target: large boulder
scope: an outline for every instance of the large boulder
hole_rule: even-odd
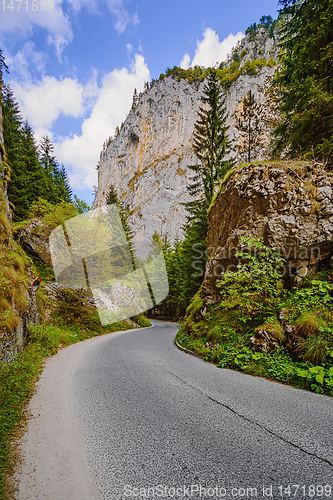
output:
[[[296,281],[307,275],[313,275],[324,261],[328,262],[333,252],[333,198],[332,194],[333,174],[325,171],[323,165],[313,162],[288,161],[282,162],[252,164],[237,168],[232,172],[221,187],[209,212],[209,228],[207,241],[209,256],[202,289],[207,303],[214,303],[218,301],[219,293],[216,287],[216,281],[222,273],[229,269],[235,269],[237,262],[235,255],[240,237],[264,238],[264,243],[282,255],[286,260],[285,277]]]
[[[29,220],[28,224],[15,230],[14,235],[16,240],[27,254],[44,262],[47,266],[51,267],[52,263],[49,246],[49,243],[47,234],[44,230],[43,224],[41,220],[37,218]]]

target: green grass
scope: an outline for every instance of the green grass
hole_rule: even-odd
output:
[[[192,324],[190,331],[186,331],[186,327],[182,324],[176,336],[176,340],[179,345],[197,353],[204,360],[215,364],[221,368],[228,368],[269,379],[326,395],[333,396],[333,349],[325,349],[325,355],[320,366],[316,366],[309,362],[295,362],[282,347],[270,353],[263,353],[253,352],[249,345],[249,338],[253,335],[253,331],[243,334],[229,326],[223,324],[222,316],[213,311],[206,315],[204,320],[196,324]]]
[[[30,258],[35,268],[36,272],[37,275],[42,279],[44,284],[47,281],[56,281],[55,276],[53,270],[44,263],[43,262],[31,257]]]
[[[56,353],[60,346],[66,346],[97,335],[105,333],[125,330],[135,328],[124,320],[102,328],[101,332],[92,331],[76,326],[51,326],[43,325],[30,327],[26,345],[23,351],[18,354],[15,361],[8,363],[1,363],[0,368],[0,500],[6,500],[6,475],[11,464],[11,454],[10,441],[14,437],[16,429],[20,426],[24,416],[23,410],[28,399],[32,394],[33,385],[41,371],[43,359]]]

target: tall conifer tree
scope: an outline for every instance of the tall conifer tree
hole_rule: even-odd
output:
[[[212,68],[208,74],[202,97],[203,106],[200,107],[194,133],[193,149],[197,156],[198,160],[197,164],[188,167],[195,173],[188,189],[194,199],[185,205],[189,213],[187,224],[184,229],[185,239],[176,243],[174,248],[169,255],[170,264],[169,268],[175,276],[169,276],[171,292],[171,297],[168,306],[177,310],[177,315],[183,315],[191,299],[198,290],[203,280],[206,257],[206,239],[208,227],[207,218],[207,212],[214,195],[215,188],[232,165],[232,160],[225,160],[226,156],[231,150],[227,134],[226,118],[227,116],[224,91],[217,76],[216,70]],[[203,257],[198,260],[196,256],[199,251]]]
[[[281,122],[275,130],[278,150],[284,147],[289,147],[292,157],[304,152],[308,158],[312,155],[333,165],[333,32],[332,28],[333,10],[333,0],[279,0],[283,8],[281,12],[283,20],[282,29],[282,50],[280,58],[280,68],[277,73],[274,84],[279,91],[278,96],[282,118]]]
[[[11,169],[11,179],[8,185],[8,196],[9,200],[14,206],[14,220],[20,220],[27,216],[29,208],[28,190],[29,182],[25,166],[25,153],[22,141],[22,118],[20,114],[19,106],[14,97],[13,91],[9,85],[3,83],[2,92],[2,107],[3,115],[4,143],[7,155],[7,160]]]
[[[43,194],[44,187],[43,182],[43,169],[38,159],[37,146],[34,136],[33,130],[27,120],[21,126],[22,147],[24,156],[24,165],[27,181],[26,189],[29,205],[40,198]]]
[[[201,225],[204,233],[207,231],[207,211],[214,195],[214,189],[216,185],[223,177],[226,172],[232,167],[232,160],[226,160],[225,157],[230,151],[230,143],[228,139],[226,122],[227,114],[225,100],[224,91],[218,78],[216,69],[211,68],[208,74],[205,86],[203,90],[202,101],[204,105],[200,107],[198,114],[199,117],[195,125],[194,137],[192,147],[198,159],[198,163],[189,167],[195,174],[192,181],[188,189],[191,195],[199,198],[186,204],[187,209],[191,213],[189,220],[192,224],[195,221]]]

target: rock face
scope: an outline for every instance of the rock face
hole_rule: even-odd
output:
[[[233,171],[229,178],[221,188],[209,213],[209,229],[207,242],[210,259],[207,265],[202,289],[207,303],[213,303],[218,301],[219,294],[215,284],[220,274],[238,263],[235,254],[240,237],[264,238],[264,243],[280,253],[285,259],[285,278],[289,277],[296,282],[305,276],[315,274],[322,262],[328,262],[333,252],[333,174],[325,171],[322,165],[314,163],[291,162],[253,164]]]
[[[1,319],[0,330],[0,361],[12,361],[15,357],[17,353],[22,347],[27,331],[28,324],[39,324],[39,315],[36,297],[30,288],[26,287],[24,291],[26,305],[23,310],[16,295],[15,284],[11,287],[3,286],[1,297],[5,299],[4,304],[11,304],[4,307],[0,312]],[[1,181],[0,194],[0,227],[1,231],[0,242],[0,247],[1,257],[7,259],[10,252],[17,250],[14,245],[11,227],[12,218],[7,195],[7,183],[9,179],[8,170],[6,163],[6,156],[4,147],[2,121],[2,111],[0,105],[0,177]],[[6,318],[10,315],[15,316],[15,327],[10,328],[6,327]],[[0,273],[2,276],[1,281],[6,275],[6,271]],[[19,293],[22,294],[21,288]]]
[[[39,230],[42,226],[41,219],[31,219],[28,225],[25,226],[16,230],[14,235],[16,240],[24,250],[27,254],[44,262],[47,266],[52,267],[52,263],[48,239]]]
[[[169,241],[173,241],[177,235],[182,236],[182,226],[186,219],[186,211],[183,203],[189,201],[187,189],[192,173],[188,166],[196,163],[196,157],[191,148],[195,123],[198,117],[197,112],[202,103],[201,98],[204,82],[191,84],[186,80],[166,76],[163,80],[156,81],[150,88],[142,93],[135,109],[130,111],[119,134],[102,154],[99,166],[98,188],[94,203],[95,208],[103,205],[111,184],[115,187],[121,200],[129,204],[133,212],[130,222],[137,239],[149,238],[156,230],[159,234],[168,236]],[[266,99],[264,91],[265,82],[271,78],[275,70],[274,64],[277,53],[277,43],[268,36],[267,30],[260,29],[254,41],[248,34],[237,49],[241,57],[240,66],[253,59],[270,61],[271,65],[257,70],[257,74],[241,74],[226,92],[226,100],[230,138],[237,140],[238,134],[235,125],[241,106],[244,95],[250,90],[263,104]],[[267,157],[268,146],[270,138],[269,109],[267,115],[267,120],[264,124],[263,146],[258,154],[258,160]]]
[[[200,91],[185,80],[179,82],[171,78],[167,78],[155,83],[149,91],[144,92],[136,109],[130,112],[124,126],[101,159],[99,172],[98,189],[94,205],[98,207],[104,203],[110,184],[114,185],[121,199],[130,205],[134,212],[131,223],[139,240],[151,236],[155,231],[173,238],[181,233],[181,226],[185,219],[185,209],[181,202],[190,201],[186,189],[190,175],[187,165],[196,163],[196,158],[191,149],[191,139],[200,103]]]

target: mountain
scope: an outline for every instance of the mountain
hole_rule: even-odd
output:
[[[190,199],[187,189],[192,174],[187,166],[196,163],[196,157],[192,150],[191,144],[198,110],[201,105],[201,96],[204,83],[202,76],[197,78],[190,75],[191,71],[178,71],[174,68],[154,82],[139,96],[139,100],[135,108],[131,109],[119,133],[101,153],[98,172],[98,187],[94,202],[95,208],[103,205],[111,185],[116,189],[119,199],[130,206],[133,211],[129,221],[137,239],[149,238],[156,231],[161,235],[167,236],[170,242],[182,235],[182,227],[186,217],[186,211],[183,204]],[[251,90],[257,100],[262,104],[265,111],[263,125],[263,146],[254,159],[262,160],[268,156],[274,113],[270,106],[270,97],[266,90],[275,71],[278,52],[278,42],[276,34],[263,27],[254,32],[249,32],[233,51],[229,58],[220,65],[220,73],[223,85],[226,89],[226,101],[228,113],[229,136],[234,145],[238,142],[238,131],[235,126],[241,109],[244,96]]]

